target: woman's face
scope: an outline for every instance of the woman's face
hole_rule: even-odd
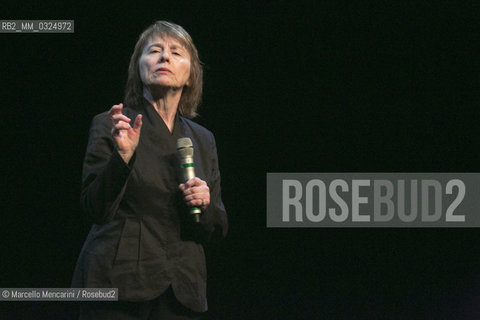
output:
[[[168,36],[154,36],[146,45],[139,60],[139,69],[141,79],[145,87],[159,86],[175,88],[182,88],[186,85],[189,85],[190,68],[191,66],[190,55],[186,48],[177,40]]]

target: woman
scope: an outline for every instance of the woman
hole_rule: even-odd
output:
[[[202,94],[202,68],[197,51],[190,36],[181,26],[163,21],[158,21],[144,31],[137,42],[130,62],[124,104],[115,105],[107,112],[97,115],[93,120],[83,169],[82,206],[94,223],[80,254],[72,282],[73,287],[106,287],[119,289],[119,302],[86,303],[81,306],[81,319],[194,319],[207,310],[205,257],[202,244],[216,228],[225,236],[227,229],[227,219],[220,193],[220,182],[215,141],[211,132],[186,118],[194,117]],[[177,139],[188,136],[193,142],[196,177],[184,183],[176,148]],[[202,208],[200,224],[190,219],[189,210],[192,206]]]

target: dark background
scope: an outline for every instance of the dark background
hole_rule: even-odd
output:
[[[266,172],[479,172],[478,103],[479,99],[478,4],[470,1],[363,1],[359,3],[332,1],[259,1],[158,2],[108,5],[83,2],[50,5],[42,0],[37,6],[27,3],[1,3],[1,19],[75,19],[75,34],[0,34],[0,95],[2,103],[2,179],[0,287],[69,287],[72,271],[89,227],[79,207],[81,169],[91,117],[122,101],[129,59],[138,35],[155,20],[169,20],[184,26],[193,37],[205,66],[204,97],[198,120],[216,135],[222,176],[223,198],[229,215],[230,233],[224,242],[207,247],[210,317],[214,319],[471,319],[480,318],[479,229],[266,229]],[[0,319],[65,319],[76,314],[76,303],[1,302]]]

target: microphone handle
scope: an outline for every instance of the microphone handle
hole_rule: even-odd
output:
[[[189,158],[185,158],[185,163],[180,164],[183,171],[184,177],[185,182],[195,177],[195,175],[193,159]],[[190,210],[190,215],[192,216],[194,221],[198,223],[200,222],[201,208],[197,207],[190,207],[189,212]]]

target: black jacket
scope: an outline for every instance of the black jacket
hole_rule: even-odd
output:
[[[115,144],[111,134],[112,125],[107,112],[97,115],[92,123],[83,170],[83,179],[81,200],[84,210],[94,223],[84,244],[77,263],[72,282],[72,287],[104,287],[119,288],[119,300],[136,301],[150,300],[160,295],[171,285],[178,300],[187,307],[198,312],[207,311],[205,255],[202,244],[216,228],[221,228],[224,237],[228,227],[226,214],[221,198],[219,173],[215,140],[212,133],[203,127],[177,114],[172,134],[152,105],[145,100],[143,110],[124,108],[123,113],[133,121],[138,113],[143,113],[143,123],[138,148],[127,166],[115,149]],[[200,225],[191,221],[178,185],[183,182],[176,150],[176,140],[181,137],[190,137],[194,147],[195,174],[209,185],[211,202],[202,216]]]

